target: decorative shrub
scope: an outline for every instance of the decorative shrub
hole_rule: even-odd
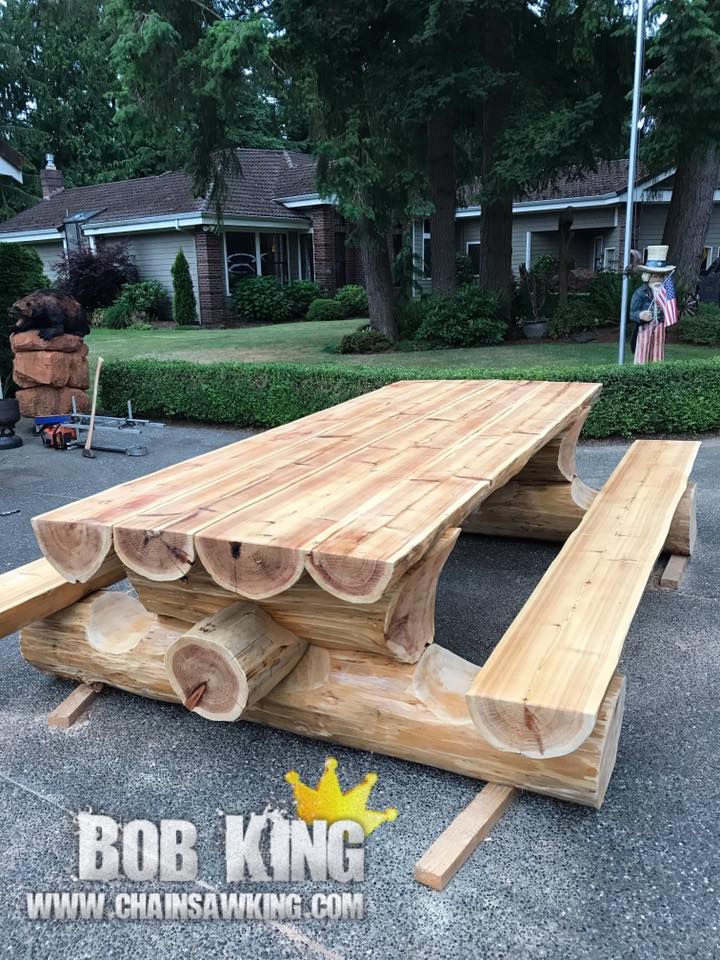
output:
[[[132,397],[136,414],[153,418],[179,418],[249,427],[270,427],[289,422],[398,380],[415,379],[518,379],[601,382],[604,386],[583,430],[583,438],[661,433],[690,433],[720,429],[720,357],[698,361],[667,361],[662,364],[616,366],[612,364],[591,366],[505,369],[428,369],[393,366],[390,354],[387,366],[370,368],[327,364],[314,366],[292,363],[263,364],[230,362],[204,364],[146,359],[107,362],[101,382],[101,406],[116,414],[124,414],[128,395]]]
[[[324,296],[323,289],[318,282],[303,280],[297,280],[291,282],[283,288],[288,303],[291,319],[304,319],[312,302]]]
[[[177,326],[189,326],[198,323],[197,308],[189,266],[182,248],[179,248],[171,270],[173,282],[173,315]]]
[[[335,298],[336,302],[342,305],[345,317],[349,318],[367,316],[368,312],[368,298],[366,290],[361,285],[349,284],[340,288],[337,292]]]
[[[366,324],[355,332],[344,336],[339,344],[339,352],[345,354],[361,354],[385,352],[393,349],[396,344],[379,331]]]
[[[320,298],[313,301],[308,310],[306,319],[309,321],[332,321],[345,319],[347,315],[342,304],[336,300],[325,298]]]
[[[686,313],[678,324],[679,339],[684,342],[702,345],[713,345],[720,344],[720,307],[714,304],[701,304],[695,317]]]
[[[456,286],[459,287],[476,282],[473,269],[473,265],[470,256],[466,254],[457,254],[455,260],[455,270]]]
[[[596,326],[596,319],[590,311],[590,305],[588,296],[570,296],[564,305],[558,304],[549,322],[548,330],[549,336],[555,339],[572,336],[577,333],[588,330]]]
[[[168,296],[165,286],[158,281],[149,280],[125,285],[117,300],[109,306],[93,314],[92,322],[95,322],[95,317],[99,314],[99,325],[113,329],[123,329],[148,324],[152,321],[161,319],[168,314]]]
[[[424,319],[426,298],[417,297],[409,300],[402,299],[396,304],[395,313],[398,329],[398,336],[400,340],[411,340],[415,339]]]
[[[44,274],[42,261],[35,250],[16,244],[0,244],[0,378],[4,383],[12,368],[12,355],[9,344],[9,337],[11,322],[7,312],[15,301],[36,290],[48,287],[51,283]]]
[[[237,282],[232,291],[232,302],[239,322],[247,324],[262,324],[283,323],[290,320],[290,308],[283,286],[273,277],[251,277]]]
[[[116,300],[124,284],[138,282],[138,272],[134,260],[125,247],[121,245],[103,246],[96,250],[78,250],[60,258],[54,266],[57,273],[57,285],[75,297],[88,312],[98,307],[108,306]]]
[[[468,285],[458,289],[453,295],[435,294],[428,298],[423,309],[424,314],[423,321],[415,338],[448,346],[472,346],[480,344],[492,344],[501,342],[506,331],[506,324],[499,314],[499,302],[497,296],[481,289],[475,285]]]
[[[622,289],[622,273],[610,271],[603,271],[598,273],[593,277],[588,286],[588,296],[591,311],[601,325],[612,324],[618,324],[621,309]],[[634,272],[630,277],[630,296],[642,283],[642,277]]]

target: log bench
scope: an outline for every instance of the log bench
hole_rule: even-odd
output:
[[[47,673],[177,703],[208,720],[255,722],[593,806],[601,806],[614,764],[624,705],[625,680],[615,672],[622,643],[651,567],[662,547],[689,555],[694,537],[694,496],[687,480],[698,445],[665,441],[637,444],[600,493],[585,487],[575,473],[575,446],[599,384],[516,381],[403,381],[34,518],[33,526],[45,559],[0,577],[0,625],[5,633],[21,628],[21,651],[28,662]],[[461,530],[569,540],[538,589],[483,668],[434,643],[436,583]],[[101,589],[126,576],[136,595]],[[573,626],[557,639],[557,623]]]

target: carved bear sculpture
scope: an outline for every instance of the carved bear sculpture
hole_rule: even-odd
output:
[[[85,310],[71,295],[57,290],[48,289],[36,291],[15,302],[9,312],[15,324],[12,334],[36,330],[42,339],[48,341],[67,333],[82,337],[89,333],[90,329]]]

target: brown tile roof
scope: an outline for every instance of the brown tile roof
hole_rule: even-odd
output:
[[[624,192],[627,188],[628,161],[624,159],[598,163],[597,170],[589,171],[572,168],[535,190],[529,192],[522,197],[522,201],[547,200],[556,200],[597,196]],[[642,179],[642,175],[637,179]]]
[[[55,228],[70,214],[83,210],[104,209],[94,219],[99,223],[157,216],[170,216],[187,213],[212,212],[212,206],[206,198],[193,196],[191,178],[185,173],[177,171],[150,177],[66,189],[22,212],[0,225],[0,234]],[[238,149],[239,169],[228,178],[227,189],[222,206],[224,215],[253,218],[277,217],[302,219],[302,215],[275,201],[276,197],[314,193],[316,161],[309,155],[282,150]]]
[[[16,151],[4,140],[0,139],[0,157],[6,160],[10,164],[20,171],[23,165],[23,156]]]

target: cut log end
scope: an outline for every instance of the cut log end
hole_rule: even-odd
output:
[[[307,643],[277,623],[256,605],[249,603],[237,603],[200,622],[171,645],[165,657],[165,665],[173,688],[186,708],[208,719],[222,721],[237,720],[248,705],[258,700],[268,692],[294,668],[306,650]]]
[[[41,516],[33,518],[32,524],[39,546],[49,563],[69,582],[87,582],[100,570],[112,546],[112,537],[110,529],[103,526],[84,523],[62,522]]]
[[[521,704],[488,699],[473,694],[472,688],[465,697],[471,717],[480,734],[495,748],[504,752],[521,754],[531,759],[547,759],[565,756],[579,748],[592,733],[597,719],[595,715],[566,711],[525,703]]]
[[[88,643],[96,649],[111,654],[122,654],[133,650],[147,634],[156,620],[155,616],[146,610],[140,601],[126,593],[118,592],[98,593],[93,600],[86,632]]]
[[[243,670],[229,651],[220,644],[209,641],[201,644],[192,637],[186,636],[178,639],[168,651],[166,657],[166,665],[173,687],[188,709],[208,719],[223,721],[230,721],[238,719],[247,705],[248,697],[248,684]]]
[[[116,553],[126,567],[151,580],[168,581],[180,579],[188,573],[194,562],[195,556],[192,536],[180,534],[165,530],[119,528],[114,531],[113,538]]]
[[[259,600],[271,597],[292,587],[303,574],[303,556],[298,552],[279,548],[204,539],[200,535],[195,540],[198,555],[205,568],[215,582],[225,589],[251,600]]]
[[[351,603],[371,603],[379,601],[392,583],[395,572],[394,564],[377,560],[312,552],[304,564],[308,572],[318,585],[336,597]]]

